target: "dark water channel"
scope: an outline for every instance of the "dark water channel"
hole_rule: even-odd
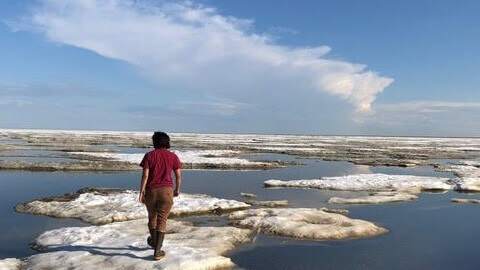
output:
[[[480,250],[480,205],[454,204],[450,202],[450,197],[465,197],[478,198],[478,195],[469,195],[449,192],[444,194],[422,194],[417,201],[412,202],[369,206],[354,206],[342,207],[350,210],[349,216],[373,221],[388,229],[388,233],[378,237],[356,240],[314,242],[259,234],[254,243],[244,244],[228,255],[242,269],[480,269],[480,261],[476,256]],[[14,213],[13,207],[18,203],[41,197],[73,192],[82,187],[109,187],[138,189],[140,172],[121,173],[9,172],[3,170],[0,174],[0,258],[16,257],[21,258],[35,253],[28,245],[38,235],[46,230],[68,226],[85,226],[86,224],[74,219],[62,219]],[[242,200],[238,193],[243,192],[255,193],[263,200],[289,199],[291,207],[319,207],[326,206],[324,202],[332,196],[349,195],[349,192],[336,192],[307,189],[263,189],[263,181],[269,179],[310,179],[325,176],[336,176],[359,173],[378,173],[427,175],[451,177],[450,174],[434,172],[430,167],[407,168],[358,166],[345,162],[330,162],[311,160],[296,160],[306,165],[296,166],[266,171],[206,171],[196,170],[184,172],[183,193],[203,193],[218,197]],[[280,156],[257,156],[258,159],[280,158]]]

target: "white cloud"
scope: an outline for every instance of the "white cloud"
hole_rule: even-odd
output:
[[[224,99],[212,99],[205,101],[190,101],[170,102],[169,104],[155,105],[152,106],[148,105],[132,105],[124,107],[121,111],[130,113],[134,113],[155,116],[169,117],[173,116],[177,117],[181,116],[185,117],[220,116],[226,117],[235,115],[240,110],[244,110],[248,108],[252,108],[255,104],[246,104]]]
[[[377,109],[384,112],[388,111],[395,112],[402,112],[425,113],[430,113],[445,112],[453,110],[480,110],[480,102],[466,102],[444,101],[410,101],[410,102],[391,104],[386,104],[378,105]]]
[[[235,115],[238,110],[246,107],[250,107],[250,104],[246,104],[228,100],[222,99],[216,100],[203,102],[205,101],[185,101],[175,104],[175,109],[178,111],[189,111],[193,110],[194,114],[214,115],[221,116],[230,116]]]
[[[33,102],[27,100],[13,99],[15,100],[9,99],[3,99],[5,100],[1,100],[0,103],[1,106],[17,106],[19,107],[30,106],[34,104]]]
[[[341,98],[354,105],[357,112],[368,112],[377,95],[394,80],[380,76],[375,72],[366,70],[364,65],[338,60],[326,59],[325,55],[331,50],[326,46],[303,48],[294,48],[278,45],[265,34],[253,33],[252,21],[223,16],[214,9],[190,2],[175,3],[159,2],[155,5],[144,1],[118,0],[40,0],[41,5],[35,9],[27,21],[30,26],[42,32],[52,41],[91,50],[105,57],[122,60],[138,67],[158,82],[179,87],[214,93],[243,92],[255,93],[268,89],[275,89],[279,95],[288,95],[304,89],[324,92]]]
[[[0,84],[0,96],[9,96],[40,97],[51,97],[55,98],[62,97],[80,97],[78,96],[87,97],[117,97],[121,95],[110,90],[81,84],[67,82],[57,82],[55,83],[29,83],[12,85]]]

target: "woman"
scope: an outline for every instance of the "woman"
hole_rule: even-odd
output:
[[[181,163],[177,155],[169,151],[170,145],[170,138],[165,132],[154,132],[152,139],[155,150],[146,153],[140,164],[143,169],[141,181],[139,202],[145,204],[148,212],[148,226],[151,236],[147,238],[147,242],[154,250],[154,260],[159,260],[165,256],[165,252],[162,249],[163,242],[166,231],[166,224],[173,202],[173,197],[179,195],[181,183]],[[173,189],[172,170],[174,171],[175,177],[175,189]]]

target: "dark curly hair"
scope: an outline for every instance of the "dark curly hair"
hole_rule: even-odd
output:
[[[170,148],[170,137],[165,132],[161,132],[157,131],[156,133],[155,131],[152,137],[153,143],[155,149],[163,148],[168,149]]]

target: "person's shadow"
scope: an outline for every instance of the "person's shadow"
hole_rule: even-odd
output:
[[[129,245],[125,247],[104,247],[90,246],[76,245],[74,246],[65,246],[49,248],[46,248],[42,251],[44,252],[67,251],[65,252],[85,251],[95,255],[110,256],[124,256],[129,257],[135,259],[140,259],[149,260],[152,258],[153,254],[150,256],[141,257],[131,253],[128,253],[128,251],[135,251],[139,252],[144,251],[151,250],[151,248],[141,248]],[[127,252],[106,252],[101,250],[105,250],[118,251],[123,250]]]

